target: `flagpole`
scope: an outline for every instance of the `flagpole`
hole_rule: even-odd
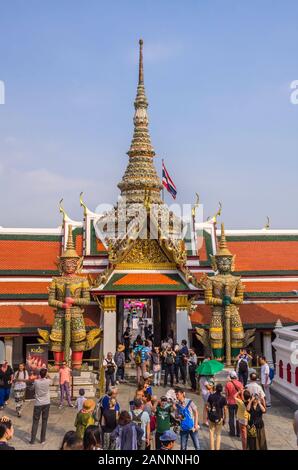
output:
[[[164,186],[162,183],[162,202],[164,202]],[[163,174],[164,159],[162,159],[162,172]]]

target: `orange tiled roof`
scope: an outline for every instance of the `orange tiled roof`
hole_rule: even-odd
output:
[[[282,323],[298,323],[298,303],[279,303],[275,304],[271,303],[259,303],[257,304],[244,304],[240,306],[240,314],[244,324],[274,324],[279,318]],[[211,316],[211,307],[203,304],[197,306],[197,308],[191,316],[191,321],[193,325],[204,324],[209,324]]]
[[[44,241],[22,240],[0,240],[0,270],[12,270],[10,271],[19,270],[57,270],[56,262],[60,252],[61,243],[58,241]]]
[[[53,324],[54,316],[54,310],[47,305],[25,305],[21,306],[17,305],[0,305],[0,330],[3,329],[36,328],[49,327]],[[99,320],[99,311],[97,306],[89,306],[85,311],[84,317],[86,326],[91,327],[98,326]]]
[[[228,247],[231,252],[236,255],[236,271],[259,271],[282,270],[298,270],[298,241],[267,241],[228,241]]]
[[[177,285],[179,284],[176,280],[172,279],[164,274],[154,273],[142,273],[138,274],[136,273],[132,273],[126,275],[120,279],[115,282],[114,281],[114,285],[152,285],[159,284],[168,285]]]
[[[80,234],[81,235],[77,235],[75,239],[75,247],[78,254],[78,255],[82,256],[83,254],[83,236]]]
[[[245,285],[245,292],[290,292],[294,290],[298,290],[298,282],[247,282],[243,281]]]
[[[202,236],[203,237],[198,237],[198,254],[200,261],[207,261],[208,259],[207,249],[206,244],[205,238]]]
[[[3,294],[47,294],[48,292],[49,282],[0,282],[0,295]]]

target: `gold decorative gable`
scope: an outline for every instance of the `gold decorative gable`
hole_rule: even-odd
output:
[[[123,259],[117,266],[122,268],[120,269],[150,269],[175,268],[176,266],[166,255],[156,240],[144,239],[146,240],[138,239],[134,242],[132,247],[127,254]]]

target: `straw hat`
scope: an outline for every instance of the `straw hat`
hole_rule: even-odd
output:
[[[95,404],[94,400],[90,399],[86,399],[88,400],[84,401],[83,405],[83,409],[86,411],[91,411],[95,408]]]
[[[125,350],[125,346],[123,344],[119,344],[117,350],[119,352],[123,352]]]

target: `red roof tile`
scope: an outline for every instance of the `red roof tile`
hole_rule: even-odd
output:
[[[298,323],[298,303],[279,303],[275,304],[271,303],[260,303],[256,304],[244,304],[240,306],[240,314],[244,324],[274,324],[279,318],[282,323]],[[191,321],[193,325],[204,324],[209,324],[211,316],[211,307],[204,304],[198,306],[195,312],[191,316]]]
[[[0,240],[0,270],[12,270],[10,271],[19,270],[57,270],[57,258],[60,254],[61,245],[59,241],[43,241],[21,240]]]
[[[228,241],[228,247],[231,252],[236,255],[236,260],[235,267],[236,271],[258,271],[293,270],[298,270],[298,241],[267,241]]]
[[[0,304],[0,329],[8,329],[31,328],[35,329],[36,328],[49,327],[52,325],[54,318],[54,310],[47,305],[25,305],[21,306],[15,305],[6,305]],[[98,326],[99,322],[99,310],[97,306],[89,306],[85,311],[84,317],[86,326],[92,326],[90,327]]]

